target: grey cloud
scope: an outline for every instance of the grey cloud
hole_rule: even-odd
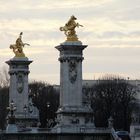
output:
[[[56,39],[56,40],[60,38],[60,33],[59,29],[55,31],[26,31],[26,35],[29,40],[32,39],[45,39],[43,40],[48,39]]]
[[[116,31],[111,31],[113,32],[103,32],[103,34],[97,37],[102,38],[121,38],[127,36],[125,33]]]
[[[36,19],[37,20],[45,19],[46,23],[51,20],[53,25],[54,20],[53,19],[61,21],[63,25],[73,13],[77,17],[79,21],[82,20],[91,23],[95,20],[101,19],[103,18],[111,20],[112,23],[118,25],[120,21],[125,21],[124,26],[125,24],[130,25],[129,20],[134,21],[134,27],[140,19],[140,10],[139,6],[140,4],[140,0],[113,0],[107,3],[102,4],[97,6],[93,6],[93,2],[84,0],[83,1],[79,0],[79,5],[73,6],[69,3],[66,3],[66,0],[49,0],[43,0],[39,1],[31,0],[15,0],[13,1],[6,0],[0,1],[0,5],[2,5],[6,9],[0,10],[0,19],[7,20],[5,24],[9,24],[13,20],[17,19],[28,20]],[[139,39],[140,35],[140,31],[136,31],[135,28],[130,30],[124,27],[125,31],[121,31],[117,29],[112,31],[101,31],[100,33],[92,31],[78,31],[80,40],[86,40],[89,45],[87,49],[84,51],[84,55],[85,59],[83,62],[83,68],[85,73],[88,72],[94,73],[95,72],[129,72],[139,74],[136,72],[140,71],[140,54],[139,56],[140,48],[140,41]],[[45,52],[41,54],[37,54],[31,55],[34,62],[31,66],[31,74],[36,75],[36,73],[41,73],[42,75],[46,75],[46,73],[52,74],[59,73],[59,63],[57,60],[59,54],[56,49],[56,52],[51,52],[50,55]],[[57,44],[62,43],[58,41],[61,40],[64,42],[65,38],[64,34],[59,32],[59,28],[57,31],[55,24],[55,30],[52,29],[48,30],[40,30],[36,31],[33,29],[29,30],[25,27],[21,29],[25,33],[24,40],[30,43],[30,41],[40,39],[45,40],[49,40],[53,39]],[[4,25],[2,30],[1,28],[1,39],[0,43],[1,47],[9,47],[9,44],[15,41],[16,36],[19,32],[20,29],[15,29],[14,27],[8,28],[4,28]],[[51,8],[40,8],[43,4],[49,7],[51,4]],[[42,49],[42,47],[47,47],[42,45],[43,46],[32,46]],[[1,58],[2,65],[6,58]],[[36,25],[33,27],[41,26],[43,25]],[[61,6],[62,2],[65,5]],[[131,39],[124,39],[129,37]],[[49,47],[55,47],[53,46],[46,46]],[[71,0],[67,1],[71,3]],[[119,39],[123,38],[124,40]],[[53,64],[49,63],[53,62]],[[108,46],[110,47],[103,47]]]
[[[99,39],[104,38],[102,39],[109,38],[118,38],[131,37],[135,37],[136,39],[140,37],[140,31],[124,32],[122,31],[123,32],[115,31],[110,31],[112,32],[108,31],[107,32],[103,32],[102,35],[97,35],[97,38],[101,38]]]
[[[138,59],[140,57],[139,52],[140,52],[140,48],[136,47],[128,47],[124,48],[126,47],[122,48],[114,47],[115,48],[111,47],[113,48],[109,47],[102,47],[104,48],[98,47],[94,47],[88,46],[88,56],[92,56],[90,57],[94,58],[94,56],[100,56],[98,57],[106,56],[107,58],[107,56],[111,57],[109,56],[114,57],[112,56],[121,57],[119,56],[128,57],[134,57]]]
[[[134,31],[130,33],[129,36],[132,37],[140,37],[140,31]]]
[[[90,46],[86,49],[88,49],[88,53],[85,52],[84,54],[85,60],[83,61],[84,67],[83,66],[84,71],[91,72],[104,72],[102,73],[111,72],[134,72],[136,75],[139,70],[140,72],[140,66],[139,68],[140,62],[138,61],[140,58],[140,54],[139,56],[140,48],[133,47],[129,48],[112,48],[108,47],[104,48],[100,48],[94,47],[96,48],[90,48]]]
[[[89,1],[91,0],[87,0],[81,1],[79,0],[75,2],[74,0],[69,1],[61,0],[61,2],[58,0],[48,1],[42,0],[44,1],[33,1],[35,0],[27,1],[28,0],[21,1],[15,0],[11,2],[7,1],[1,1],[1,5],[6,5],[7,9],[3,11],[1,11],[0,18],[7,18],[11,19],[16,18],[28,18],[26,19],[33,18],[40,18],[38,19],[44,18],[42,19],[47,18],[52,19],[50,18],[55,18],[63,20],[65,16],[66,17],[72,15],[70,14],[75,14],[81,18],[85,19],[89,19],[92,17],[98,18],[103,17],[111,18],[113,20],[122,20],[131,19],[136,20],[140,19],[139,12],[140,14],[140,8],[137,6],[140,4],[139,0],[133,0],[135,1],[129,0],[121,0],[113,1],[115,0],[110,1],[107,3],[100,4],[96,6],[96,3],[94,6],[94,2]],[[42,8],[43,4],[47,7],[48,4],[48,8]],[[71,4],[75,4],[72,2],[78,3],[74,5]],[[35,8],[38,7],[37,9]]]

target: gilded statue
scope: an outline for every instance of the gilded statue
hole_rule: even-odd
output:
[[[73,14],[65,25],[64,27],[60,27],[60,31],[64,31],[65,34],[67,38],[66,42],[67,41],[78,41],[78,37],[77,37],[75,29],[77,27],[81,27],[79,26],[83,27],[83,25],[79,25],[81,24],[75,22],[76,19],[77,21],[77,19]]]
[[[13,51],[15,55],[15,57],[25,57],[25,55],[23,51],[23,47],[26,45],[30,46],[31,45],[27,43],[23,43],[22,41],[22,37],[23,33],[22,31],[19,35],[19,37],[17,39],[15,44],[10,45],[10,49],[13,49]]]

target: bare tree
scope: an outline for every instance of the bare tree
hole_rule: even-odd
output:
[[[9,98],[9,80],[8,69],[6,67],[2,67],[0,71],[0,129],[5,129],[5,127],[7,112],[6,107],[8,106]]]
[[[129,126],[130,128],[132,110],[134,109],[134,104],[133,104],[135,100],[136,88],[127,81],[129,80],[126,80],[118,76],[110,76],[108,75],[98,80],[96,84],[88,88],[92,88],[89,90],[92,91],[90,98],[91,100],[91,105],[94,111],[95,123],[96,126],[99,127],[107,127],[108,123],[108,119],[111,115],[113,117],[114,121],[114,127],[117,129],[121,129],[129,131]]]
[[[45,127],[52,127],[55,123],[56,112],[59,104],[59,95],[56,91],[52,85],[42,82],[34,82],[29,84],[30,96],[32,99],[33,104],[38,108],[39,112],[39,116],[41,125],[40,127],[44,128]]]
[[[2,67],[0,73],[0,86],[3,87],[9,87],[9,82],[10,82],[9,78],[8,69],[6,67]]]

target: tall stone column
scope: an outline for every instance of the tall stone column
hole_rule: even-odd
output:
[[[28,82],[29,66],[32,62],[30,59],[29,61],[27,57],[22,58],[14,57],[14,58],[7,61],[6,62],[9,66],[10,83],[9,94],[9,102],[14,101],[14,102],[16,106],[16,111],[15,113],[16,119],[22,119],[26,117],[27,119],[29,115],[28,109],[28,105],[29,101],[28,102],[29,95],[28,86]]]
[[[58,122],[57,126],[57,131],[64,132],[76,132],[74,133],[80,132],[83,128],[89,130],[89,128],[94,128],[93,115],[91,108],[88,106],[84,106],[82,100],[82,62],[84,58],[83,57],[83,50],[88,46],[86,45],[82,45],[81,41],[76,43],[72,42],[66,42],[62,44],[58,46],[56,46],[56,49],[60,51],[60,55],[59,59],[60,63],[60,106],[57,112],[57,116]]]
[[[86,45],[61,45],[56,47],[60,52],[60,57],[59,59],[61,67],[60,74],[60,90],[61,94],[60,99],[60,107],[67,108],[73,108],[78,107],[78,108],[82,106],[82,69],[82,63],[83,59],[82,54],[83,49],[87,47]]]
[[[5,62],[9,65],[10,84],[9,93],[9,100],[12,101],[12,99],[17,107],[16,114],[19,118],[21,116],[23,117],[25,113],[23,109],[24,109],[25,106],[28,106],[28,95],[29,97],[28,90],[28,80],[29,68],[29,64],[33,62],[27,59],[29,58],[24,57],[26,58],[15,58],[11,59],[8,61]]]
[[[15,106],[16,104],[16,109],[15,113],[16,123],[20,125],[21,124],[25,125],[25,124],[29,126],[32,123],[37,122],[38,118],[38,114],[32,114],[30,110],[31,110],[31,103],[29,101],[29,97],[28,82],[29,66],[32,62],[32,61],[28,59],[25,55],[23,51],[23,49],[26,45],[30,46],[29,45],[28,43],[23,43],[22,38],[23,32],[21,32],[16,40],[15,44],[10,45],[10,49],[12,49],[15,55],[15,57],[14,57],[8,61],[5,62],[9,65],[10,84],[9,93],[9,103],[14,102]],[[33,110],[34,110],[34,106],[32,109]]]
[[[75,29],[76,27],[83,26],[78,23],[76,23],[77,18],[76,17],[72,15],[68,21],[64,26],[65,27],[60,27],[60,31],[64,31],[65,34],[67,38],[65,42],[60,44],[59,46],[56,46],[56,48],[60,53],[59,62],[60,60],[60,106],[57,112],[57,124],[53,130],[55,130],[59,133],[81,133],[81,131],[88,132],[93,131],[94,126],[93,117],[93,112],[90,107],[91,106],[86,106],[83,104],[82,97],[82,62],[84,58],[83,57],[83,50],[88,46],[86,45],[82,45],[82,42],[78,40],[78,38]]]

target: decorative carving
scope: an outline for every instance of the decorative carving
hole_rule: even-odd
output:
[[[25,55],[23,51],[23,47],[26,45],[30,46],[29,45],[28,43],[23,43],[22,40],[22,35],[23,35],[22,31],[16,41],[16,44],[14,44],[10,45],[10,49],[13,49],[13,51],[15,55],[15,57],[25,57]]]
[[[79,124],[79,119],[75,118],[74,117],[71,121],[72,124]]]
[[[72,15],[69,20],[65,25],[64,27],[60,27],[60,31],[64,31],[65,35],[67,36],[67,40],[65,41],[78,41],[78,40],[75,29],[77,27],[81,27],[79,26],[83,27],[83,25],[79,25],[81,24],[75,22],[76,19],[77,21],[77,18],[73,15]]]
[[[76,81],[77,75],[77,65],[75,60],[70,60],[69,63],[69,77],[70,81],[72,84]]]
[[[72,124],[79,124],[79,118],[74,114],[72,114],[71,119],[70,119]]]
[[[17,77],[17,89],[18,93],[22,93],[22,92],[24,88],[24,82],[23,75],[22,74],[18,74]]]
[[[81,61],[85,58],[81,57],[60,57],[59,60],[61,63],[64,62],[68,61],[68,62],[72,59],[73,59],[77,62],[83,62]]]

